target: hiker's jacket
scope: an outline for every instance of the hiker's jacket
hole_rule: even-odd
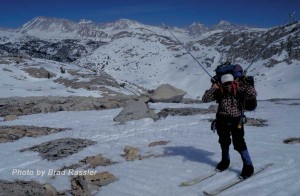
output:
[[[210,89],[206,90],[202,98],[202,101],[206,103],[207,102],[215,101],[216,100],[219,105],[218,110],[216,115],[222,117],[239,117],[243,114],[245,98],[250,99],[255,99],[257,94],[256,91],[251,85],[243,83],[237,83],[235,82],[219,88],[214,88],[213,85]]]

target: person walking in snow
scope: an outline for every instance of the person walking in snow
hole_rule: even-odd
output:
[[[222,158],[216,167],[216,170],[220,171],[224,171],[228,168],[230,164],[229,147],[231,143],[231,137],[234,147],[234,149],[240,153],[243,162],[243,166],[242,171],[240,175],[241,178],[247,178],[251,176],[254,172],[254,168],[250,157],[244,137],[244,128],[243,124],[244,112],[244,104],[245,98],[252,98],[256,99],[256,91],[253,86],[243,82],[238,79],[243,74],[236,74],[237,79],[235,80],[232,74],[226,74],[222,76],[220,82],[214,82],[209,90],[206,90],[201,100],[206,103],[206,102],[217,101],[218,105],[218,109],[216,115],[216,119],[215,124],[221,148],[222,154]]]

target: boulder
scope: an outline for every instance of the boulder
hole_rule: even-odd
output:
[[[91,195],[95,195],[96,192],[98,192],[100,187],[105,186],[117,180],[117,178],[112,174],[108,172],[103,172],[101,173],[97,173],[94,175],[90,175],[76,176],[72,179],[71,183],[72,191],[72,195],[76,196],[80,196],[84,195],[87,196]]]
[[[106,158],[101,155],[98,155],[94,156],[87,157],[83,160],[79,161],[85,164],[88,164],[89,166],[90,167],[95,168],[99,166],[107,166],[117,163],[112,161],[111,160]]]
[[[177,103],[181,101],[183,97],[186,93],[186,92],[171,85],[167,84],[163,84],[158,87],[157,88],[153,93],[150,98],[152,102],[172,102]]]
[[[18,117],[15,115],[8,115],[4,117],[4,121],[12,121],[17,119]]]
[[[141,157],[139,149],[134,147],[128,146],[126,145],[124,149],[124,154],[122,156],[128,161],[140,160]]]
[[[132,99],[128,101],[127,101],[124,108],[123,109],[113,120],[117,122],[124,123],[128,121],[141,119],[146,118],[151,118],[154,120],[158,120],[159,118],[157,114],[152,110],[148,108],[147,104],[141,101],[132,100]]]

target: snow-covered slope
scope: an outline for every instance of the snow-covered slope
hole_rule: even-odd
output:
[[[255,57],[260,54],[258,59],[247,73],[256,77],[259,99],[263,99],[276,97],[281,98],[285,97],[296,98],[300,97],[300,92],[290,90],[286,93],[282,93],[282,89],[293,89],[293,84],[299,84],[299,80],[297,76],[299,72],[300,58],[297,53],[300,49],[295,43],[288,41],[299,36],[299,23],[291,26],[276,28],[270,30],[260,29],[254,29],[230,31],[214,31],[204,34],[196,41],[188,40],[185,34],[181,34],[180,38],[189,50],[198,60],[203,67],[212,75],[216,66],[221,62],[230,61],[241,64],[245,69]],[[210,78],[182,47],[170,34],[168,35],[132,33],[128,31],[123,31],[114,37],[112,41],[94,51],[90,54],[76,61],[77,65],[84,65],[88,64],[92,69],[109,73],[121,82],[127,81],[145,86],[147,88],[154,88],[163,83],[168,83],[188,91],[188,96],[193,97],[201,96],[202,92],[210,86]],[[261,50],[267,45],[265,44],[269,44],[266,50],[261,54]],[[293,83],[289,87],[290,79],[288,78],[293,78]],[[265,37],[271,40],[270,43],[264,41]],[[275,74],[281,71],[281,75]]]
[[[76,112],[63,112],[22,116],[17,120],[10,122],[1,122],[1,125],[28,125],[73,128],[71,130],[36,138],[25,137],[15,142],[4,143],[0,144],[1,149],[0,156],[5,158],[0,161],[0,169],[1,179],[10,180],[35,180],[42,183],[48,182],[60,191],[71,189],[70,180],[71,176],[67,175],[56,176],[46,175],[42,176],[32,175],[12,175],[12,169],[36,171],[37,169],[47,171],[51,169],[58,170],[63,167],[73,164],[86,157],[100,154],[118,163],[110,166],[99,166],[94,169],[99,172],[107,171],[118,177],[117,181],[101,188],[97,195],[120,195],[129,196],[152,195],[160,196],[171,195],[186,195],[191,196],[202,195],[202,191],[218,186],[238,176],[242,167],[242,162],[238,153],[231,148],[231,159],[232,169],[219,174],[203,182],[190,187],[180,187],[181,182],[192,179],[205,174],[214,169],[220,158],[220,150],[217,135],[210,131],[210,124],[207,119],[213,118],[215,114],[200,115],[184,117],[175,116],[166,118],[155,122],[148,119],[130,122],[124,125],[117,125],[111,119],[119,113],[120,109],[112,110]],[[265,171],[232,188],[225,191],[222,195],[245,195],[249,196],[260,195],[280,196],[285,195],[295,195],[299,194],[300,152],[299,144],[283,144],[283,140],[292,137],[300,137],[298,132],[300,114],[299,105],[299,100],[287,101],[278,101],[272,102],[264,101],[259,103],[259,107],[255,113],[247,113],[246,116],[267,120],[268,127],[254,127],[246,126],[246,140],[255,168],[270,163],[275,164]],[[20,150],[45,142],[65,137],[90,139],[98,143],[70,156],[56,161],[43,160],[36,152],[20,152]],[[139,148],[143,154],[157,154],[166,153],[164,157],[132,161],[126,161],[122,156],[125,144]],[[207,108],[209,104],[191,105],[165,104],[154,104],[150,106],[158,110],[165,107],[198,107]],[[148,144],[155,141],[171,141],[164,146],[148,147]]]
[[[188,92],[187,97],[199,97],[210,85],[210,78],[164,27],[152,26],[126,19],[121,19],[112,23],[98,24],[83,19],[78,23],[64,19],[37,17],[24,25],[15,32],[9,31],[0,31],[0,55],[10,55],[21,54],[33,57],[53,60],[63,62],[70,62],[79,66],[88,68],[99,73],[107,73],[113,77],[120,83],[129,83],[143,86],[148,89],[152,89],[163,83],[169,83]],[[216,66],[223,62],[228,61],[241,64],[245,69],[255,58],[254,66],[248,71],[248,75],[254,75],[257,82],[258,99],[277,98],[300,98],[300,92],[292,89],[300,83],[298,78],[300,59],[300,47],[299,42],[300,38],[300,23],[298,22],[268,29],[262,29],[236,25],[226,21],[222,21],[213,27],[206,27],[198,23],[194,23],[188,28],[169,27],[171,31],[197,59],[204,68],[212,75]],[[269,46],[261,53],[266,45]],[[283,88],[286,92],[282,93]]]
[[[119,84],[107,75],[98,76],[93,72],[91,70],[76,66],[75,64],[71,64],[63,63],[41,59],[30,59],[15,57],[8,57],[4,58],[0,58],[0,97],[13,97],[17,96],[21,97],[38,96],[61,96],[65,97],[70,96],[86,96],[101,97],[105,94],[106,95],[114,96],[116,93],[131,94],[133,93],[119,86]],[[134,89],[129,89],[132,91],[137,91]],[[17,61],[21,61],[18,63],[14,63]],[[61,72],[62,68],[65,72]]]
[[[0,117],[0,125],[31,125],[73,129],[39,137],[24,137],[13,142],[0,143],[0,172],[2,180],[32,180],[53,185],[59,191],[71,190],[70,176],[64,175],[54,177],[50,175],[12,175],[12,169],[36,171],[53,169],[57,170],[76,163],[87,157],[101,154],[118,163],[107,167],[97,166],[94,170],[99,172],[108,171],[117,177],[118,181],[102,187],[95,195],[190,195],[202,195],[202,191],[218,186],[239,175],[242,165],[240,157],[231,147],[231,157],[232,169],[191,187],[179,187],[181,182],[200,176],[214,169],[220,158],[220,151],[217,135],[211,132],[209,120],[213,119],[216,114],[205,114],[190,116],[171,116],[155,121],[148,119],[133,121],[120,125],[112,120],[122,109],[48,113],[20,116],[15,121],[4,121]],[[160,27],[154,27],[123,19],[115,23],[99,25],[87,20],[77,23],[66,20],[51,19],[37,18],[23,26],[18,32],[7,30],[0,30],[0,97],[27,96],[89,96],[100,97],[105,95],[114,96],[118,93],[131,94],[132,88],[138,85],[151,89],[163,83],[169,83],[188,92],[188,97],[201,97],[205,89],[210,88],[210,78],[167,31]],[[248,75],[254,75],[259,99],[280,98],[299,98],[300,72],[300,54],[299,23],[268,29],[245,29],[227,30],[217,29],[197,34],[196,23],[194,31],[174,27],[170,29],[183,43],[211,75],[218,64],[227,60],[240,64],[245,68],[270,40],[269,46],[248,71]],[[267,170],[226,191],[222,195],[297,195],[299,191],[299,175],[300,171],[299,144],[284,144],[282,140],[294,137],[299,139],[299,100],[273,100],[271,101],[259,101],[257,111],[245,113],[250,118],[266,120],[267,126],[261,127],[246,126],[246,140],[255,168],[270,163],[275,164]],[[93,140],[97,143],[87,147],[83,150],[61,159],[50,161],[42,158],[38,153],[20,150],[60,138],[76,138]],[[154,158],[132,161],[127,161],[121,156],[126,145],[137,147],[145,155],[165,155]],[[179,107],[208,108],[210,104],[168,104],[156,103],[149,106],[158,112],[165,107]],[[157,141],[170,141],[166,146],[148,147],[149,143]],[[75,81],[86,88],[77,88],[65,87],[70,85]],[[65,73],[61,73],[61,68],[65,69]],[[227,22],[221,23],[227,27]]]

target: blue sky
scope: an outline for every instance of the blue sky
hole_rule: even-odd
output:
[[[162,0],[1,0],[0,5],[0,27],[6,27],[15,28],[38,16],[65,18],[75,21],[82,19],[88,19],[98,23],[107,22],[111,22],[121,18],[133,19],[146,24],[155,25],[159,25],[164,22],[167,25],[180,27],[189,25],[195,22],[199,22],[209,26],[216,24],[221,20],[225,20],[239,24],[245,24],[260,27],[270,27],[283,24],[287,22],[289,13],[296,11],[295,17],[298,21],[300,17],[300,0],[168,0],[170,1]]]

